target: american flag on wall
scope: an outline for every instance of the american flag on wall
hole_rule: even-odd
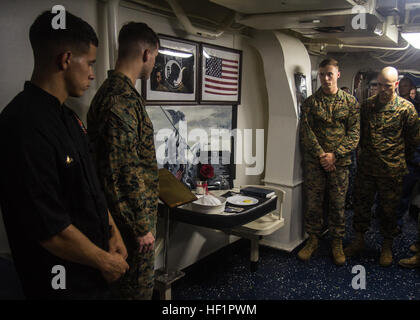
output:
[[[231,52],[227,52],[219,50],[205,49],[204,53],[203,62],[202,96],[203,100],[209,99],[234,101],[238,100],[240,80],[240,54]]]

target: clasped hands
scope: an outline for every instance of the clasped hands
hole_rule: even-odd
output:
[[[108,264],[106,266],[102,271],[104,278],[110,283],[116,281],[128,271],[129,266],[125,260],[127,259],[128,255],[125,245],[121,236],[118,232],[112,234],[109,243],[109,255],[107,260]],[[155,239],[152,233],[148,232],[147,234],[143,236],[137,237],[137,240],[139,248],[139,253],[146,253],[150,252],[154,250]]]
[[[119,232],[113,228],[109,242],[109,249],[107,253],[107,256],[102,266],[101,271],[102,275],[109,284],[116,281],[120,278],[129,270],[129,266],[126,260],[128,256],[127,250],[123,240]]]
[[[324,170],[328,172],[331,172],[336,170],[335,164],[336,160],[335,155],[334,153],[322,153],[320,156],[320,163]]]

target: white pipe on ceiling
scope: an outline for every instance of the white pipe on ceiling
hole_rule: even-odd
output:
[[[261,21],[267,21],[267,19],[277,19],[281,20],[287,18],[292,19],[315,18],[340,15],[352,15],[357,14],[352,11],[354,9],[350,8],[351,9],[326,10],[301,11],[289,12],[270,13],[262,14],[256,14],[238,15],[235,22],[246,24],[250,22]],[[368,8],[365,13],[372,13]]]
[[[306,42],[305,45],[315,45],[320,44],[326,46],[324,47],[331,46],[336,46],[340,48],[346,47],[349,48],[361,48],[365,49],[382,50],[387,50],[402,51],[407,50],[410,44],[408,42],[407,45],[404,47],[387,47],[373,46],[359,45],[341,44],[321,43],[310,43]]]

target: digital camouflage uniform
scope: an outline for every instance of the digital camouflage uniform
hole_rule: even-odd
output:
[[[343,238],[345,234],[345,223],[344,210],[348,181],[348,167],[351,162],[350,154],[357,146],[359,139],[360,120],[359,115],[359,105],[354,97],[340,89],[335,95],[324,94],[321,88],[317,92],[305,100],[301,108],[300,138],[303,154],[304,184],[304,191],[306,202],[304,214],[306,231],[310,234],[320,235],[323,224],[323,211],[324,193],[328,192],[329,204],[328,210],[329,230],[333,238]],[[336,170],[328,173],[321,167],[320,154],[334,152],[337,159],[335,164]]]
[[[349,167],[349,179],[348,188],[346,196],[346,203],[345,208],[347,209],[351,209],[353,208],[353,204],[354,184],[355,179],[357,170],[357,150],[355,150],[351,152],[351,163]]]
[[[156,226],[158,199],[158,170],[156,158],[152,123],[145,109],[144,101],[132,84],[129,78],[119,72],[109,71],[108,77],[95,95],[88,113],[88,132],[94,147],[94,151],[100,179],[104,189],[110,211],[121,233],[128,252],[127,262],[131,268],[116,284],[118,298],[127,299],[148,299],[152,298],[154,279],[154,252],[148,253],[138,253],[137,237],[146,235],[150,231],[156,238]]]
[[[417,184],[420,179],[420,165],[419,167],[420,159],[420,145],[418,145],[415,151],[411,157],[407,159],[407,165],[409,173],[403,177],[403,186],[401,200],[397,210],[397,215],[398,223],[401,227],[402,225],[403,216],[408,209],[411,203],[413,192]],[[420,105],[418,101],[408,98],[410,99],[406,99],[413,104],[416,110],[419,115],[420,109]]]
[[[353,224],[356,231],[365,233],[369,228],[371,219],[371,208],[377,191],[380,199],[382,208],[380,216],[381,234],[386,238],[392,239],[396,234],[396,210],[401,199],[403,177],[407,172],[406,155],[411,156],[420,141],[420,124],[416,110],[410,102],[398,96],[385,105],[380,105],[377,95],[367,99],[361,106],[361,135],[358,168],[355,185],[355,196]]]

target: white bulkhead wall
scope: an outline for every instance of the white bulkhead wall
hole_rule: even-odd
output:
[[[279,32],[258,31],[253,34],[254,44],[261,54],[264,66],[269,107],[269,118],[267,148],[267,157],[264,183],[268,186],[272,185],[283,189],[286,193],[283,205],[283,216],[285,220],[285,226],[270,236],[264,238],[262,242],[267,245],[284,250],[291,251],[304,240],[302,206],[302,175],[298,128],[299,124],[299,111],[297,105],[295,81],[294,74],[298,71],[306,76],[307,96],[311,95],[311,64],[309,55],[303,44],[298,39]]]

